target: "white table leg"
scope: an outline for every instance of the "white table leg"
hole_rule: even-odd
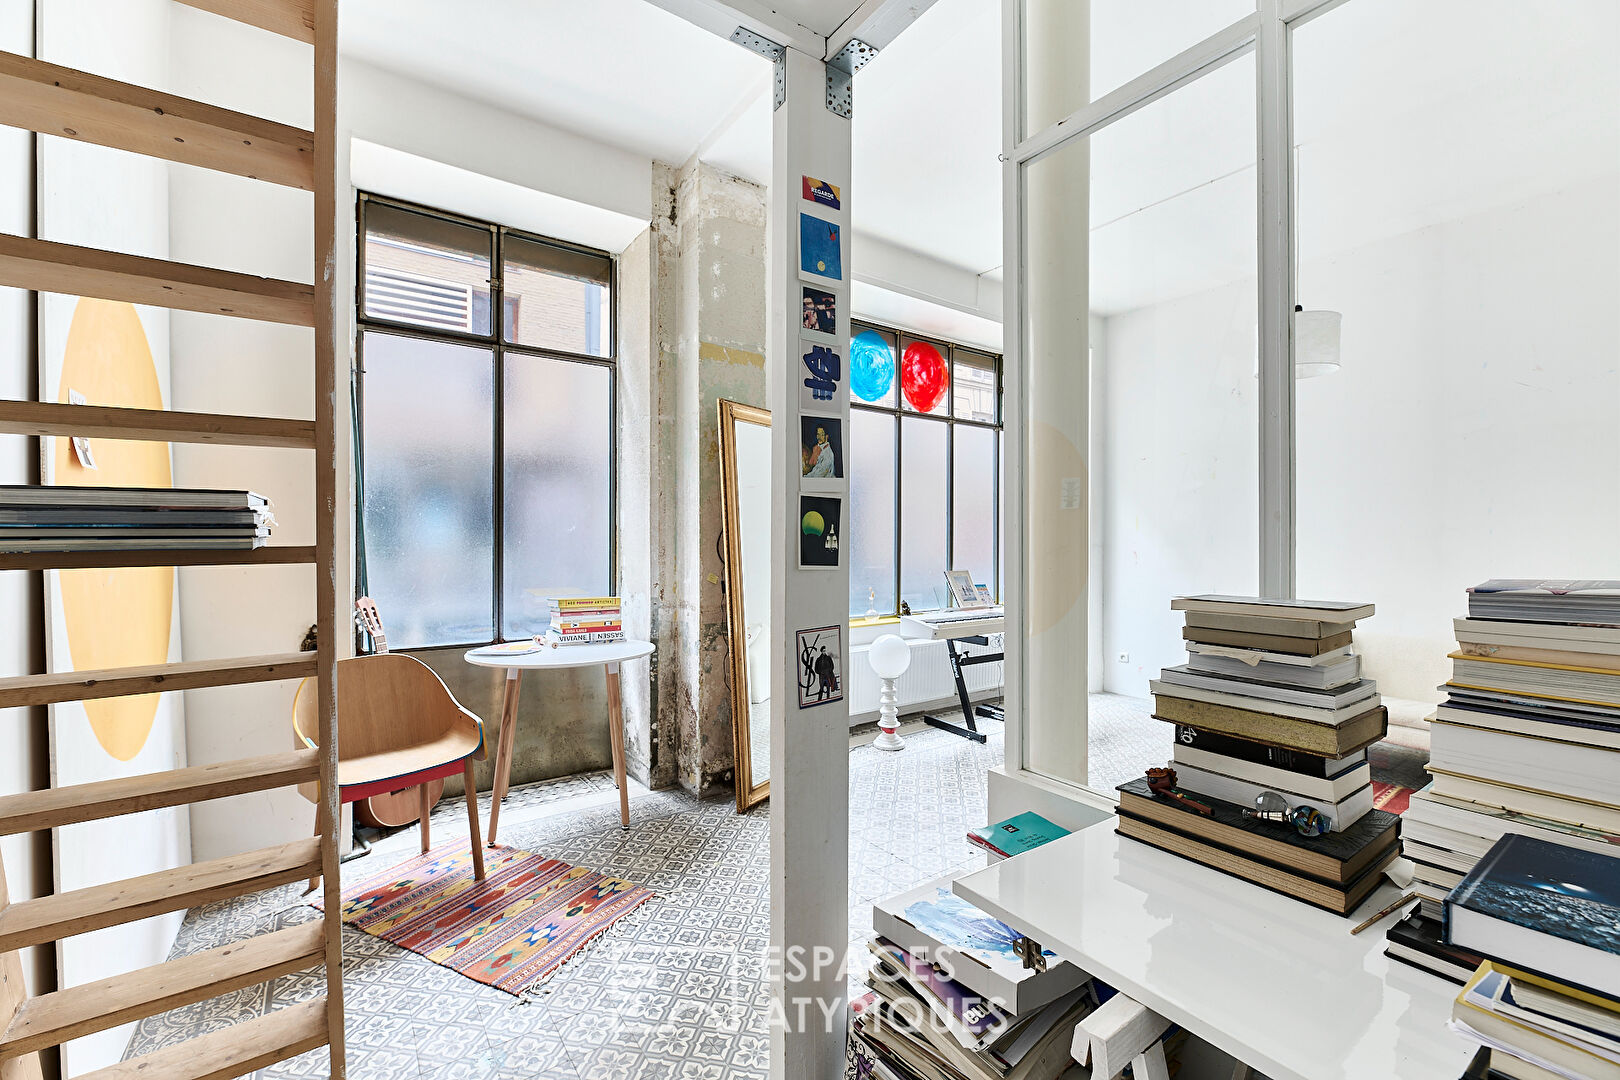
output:
[[[507,668],[501,719],[494,770],[491,813],[486,843],[495,847],[500,808],[509,788],[517,715],[521,688],[522,668]],[[469,799],[476,799],[476,790],[468,793]]]

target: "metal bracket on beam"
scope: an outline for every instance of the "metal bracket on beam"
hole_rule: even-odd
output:
[[[828,110],[844,118],[852,117],[853,106],[853,75],[876,55],[879,49],[853,37],[836,55],[826,61],[827,100],[826,105]]]
[[[785,47],[739,25],[730,36],[731,41],[772,61],[774,70],[774,88],[773,111],[782,106],[786,99]]]

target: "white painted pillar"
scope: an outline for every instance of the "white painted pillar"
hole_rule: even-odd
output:
[[[826,109],[825,65],[820,61],[788,47],[785,102],[775,111],[767,254],[769,329],[767,362],[772,429],[773,484],[771,630],[776,649],[771,684],[771,921],[773,1016],[771,1075],[778,1080],[832,1080],[842,1074],[846,1016],[842,962],[848,938],[848,698],[800,709],[797,631],[834,626],[841,694],[847,695],[848,647],[847,480],[837,530],[840,552],[836,569],[800,569],[800,411],[837,418],[848,432],[848,339],[851,122]],[[801,213],[837,224],[841,231],[842,283],[814,285],[838,296],[836,391],[831,399],[807,404],[801,335],[803,288],[799,266]],[[842,206],[836,210],[800,198],[805,175],[839,186]]]
[[[1022,357],[1025,412],[1024,617],[1025,637],[1022,767],[1066,783],[1085,784],[1087,775],[1089,353],[1089,143],[1072,143],[1025,167],[1022,305],[1024,317]],[[1025,108],[1028,117],[1049,122],[1086,103],[1090,4],[1084,0],[1027,0],[1024,10]]]

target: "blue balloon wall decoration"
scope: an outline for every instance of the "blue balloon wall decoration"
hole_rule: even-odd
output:
[[[866,330],[854,336],[851,343],[850,383],[852,393],[861,400],[869,403],[880,401],[890,392],[895,376],[895,359],[893,349],[885,338],[874,331]]]

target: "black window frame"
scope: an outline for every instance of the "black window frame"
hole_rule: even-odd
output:
[[[901,615],[904,538],[902,507],[904,476],[904,419],[913,418],[946,425],[945,468],[945,519],[947,569],[953,567],[955,551],[954,481],[955,477],[955,433],[958,425],[994,431],[992,469],[992,593],[1000,603],[1002,583],[1002,455],[1004,451],[1004,355],[982,347],[953,342],[939,336],[865,319],[851,318],[850,339],[867,329],[892,338],[895,344],[894,405],[865,402],[851,394],[850,409],[893,417],[894,463],[893,549],[891,553],[894,603],[892,611],[878,613],[876,619],[892,619]],[[945,359],[950,380],[947,391],[948,407],[944,415],[924,413],[905,405],[900,384],[900,364],[907,341],[925,342],[938,350]],[[995,420],[986,422],[955,416],[956,360],[957,351],[992,360],[994,375]],[[851,611],[850,618],[856,621],[872,617]],[[851,473],[861,468],[861,461],[851,461]]]
[[[609,382],[608,591],[617,593],[619,579],[618,460],[619,404],[618,371],[618,260],[612,253],[432,207],[366,192],[357,192],[356,213],[355,312],[353,403],[356,474],[364,484],[365,440],[364,423],[365,335],[371,332],[455,345],[474,345],[491,350],[493,366],[493,476],[491,529],[493,538],[492,613],[493,639],[409,646],[416,651],[487,646],[504,640],[505,454],[505,371],[507,355],[578,363],[607,369]],[[367,315],[365,300],[367,231],[366,212],[372,203],[491,231],[490,328],[488,334],[424,326]],[[505,341],[505,242],[508,237],[604,258],[609,266],[606,356],[599,356]],[[364,546],[355,543],[355,579],[358,588],[366,579]],[[354,509],[355,536],[364,538],[364,499],[356,498]],[[363,647],[363,633],[355,628],[356,651]]]

